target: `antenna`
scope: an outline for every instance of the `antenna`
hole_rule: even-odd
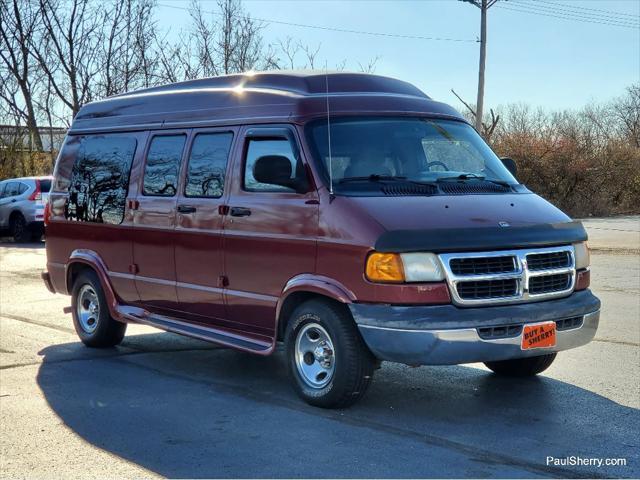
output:
[[[331,141],[330,118],[329,95],[329,88],[327,66],[325,61],[325,73],[326,95],[326,100],[327,122],[328,143],[329,177],[329,191],[330,195],[333,195],[333,182],[332,159]]]

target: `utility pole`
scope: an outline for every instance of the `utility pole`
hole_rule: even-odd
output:
[[[479,70],[478,75],[478,84],[475,121],[476,130],[480,132],[482,127],[484,96],[485,73],[486,53],[487,31],[487,12],[489,8],[495,4],[498,0],[460,0],[469,3],[478,7],[481,11],[480,40]]]

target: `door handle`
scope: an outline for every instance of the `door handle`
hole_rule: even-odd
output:
[[[230,210],[230,215],[233,216],[239,217],[250,216],[252,211],[248,208],[240,207],[231,207]]]
[[[196,211],[196,207],[187,205],[180,205],[177,207],[177,211],[180,213],[195,213]]]

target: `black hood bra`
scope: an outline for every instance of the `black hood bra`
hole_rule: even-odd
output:
[[[424,251],[436,253],[470,251],[479,251],[556,246],[586,241],[588,236],[581,222],[577,221],[558,223],[547,223],[513,227],[507,225],[497,225],[493,227],[444,229],[396,230],[384,232],[375,243],[375,250],[381,252],[394,252],[398,253]]]

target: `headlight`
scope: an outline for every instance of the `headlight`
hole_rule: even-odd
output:
[[[394,283],[407,282],[427,282],[442,281],[444,278],[444,273],[439,260],[435,254],[431,253],[402,253],[404,254],[374,252],[368,256],[366,267],[366,276],[370,281],[377,282],[390,282]]]
[[[587,242],[574,243],[573,245],[575,253],[575,268],[578,270],[588,268],[590,265],[590,257],[589,248]]]

